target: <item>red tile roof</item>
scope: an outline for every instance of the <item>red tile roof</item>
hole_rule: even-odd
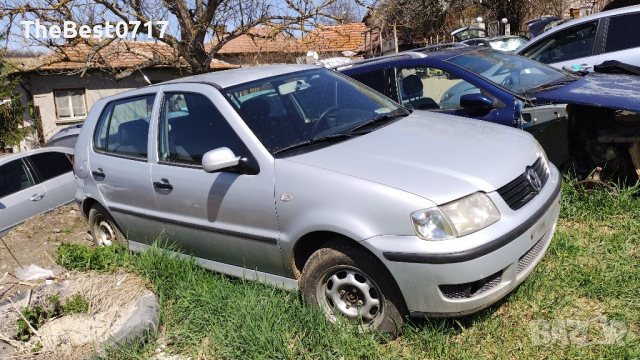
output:
[[[321,52],[333,52],[350,51],[361,52],[365,50],[365,41],[368,41],[368,36],[364,36],[370,29],[365,23],[351,23],[349,24],[320,26],[301,39],[302,43],[306,45],[309,49]]]
[[[274,52],[304,52],[307,50],[302,48],[299,40],[289,34],[283,33],[272,34],[269,29],[265,27],[257,27],[250,30],[250,35],[244,34],[237,37],[224,44],[217,54],[234,54]],[[215,40],[205,46],[208,49],[218,42]]]
[[[142,65],[152,59],[160,61],[155,67],[171,67],[176,65],[176,59],[172,48],[164,43],[133,41],[115,41],[96,52],[89,62],[91,68],[101,68],[124,69]],[[93,47],[84,43],[74,45],[55,50],[42,56],[39,60],[39,64],[34,64],[34,70],[49,70],[68,71],[85,67],[89,56],[92,51]],[[237,68],[238,66],[214,59],[210,65],[212,69],[224,69]],[[186,67],[186,62],[182,62]]]
[[[365,33],[370,29],[365,23],[351,23],[340,25],[323,25],[312,31],[306,35],[301,39],[297,39],[290,35],[282,33],[275,35],[270,34],[268,28],[262,27],[256,27],[250,32],[256,36],[243,35],[231,40],[222,46],[218,53],[225,54],[257,53],[264,52],[295,52],[302,53],[312,50],[323,52],[339,52],[348,50],[358,52],[364,51],[366,38]],[[374,42],[377,42],[377,32],[374,36]],[[210,43],[207,48],[211,47]]]

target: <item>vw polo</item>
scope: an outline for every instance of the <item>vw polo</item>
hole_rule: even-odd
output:
[[[502,126],[422,111],[411,112],[370,89],[335,72],[307,65],[281,65],[204,74],[130,91],[98,101],[88,115],[76,145],[74,170],[78,181],[77,202],[87,218],[94,241],[99,245],[124,244],[136,252],[148,248],[156,239],[164,237],[184,254],[194,256],[201,266],[233,276],[243,276],[291,289],[299,288],[309,303],[321,309],[332,323],[344,317],[364,328],[393,333],[406,315],[455,316],[481,310],[505,296],[527,277],[548,248],[558,218],[561,184],[558,170],[547,161],[545,153],[529,134]]]

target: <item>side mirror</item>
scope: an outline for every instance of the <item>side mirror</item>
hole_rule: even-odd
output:
[[[462,108],[481,109],[493,108],[493,101],[487,97],[481,94],[477,93],[475,94],[468,94],[460,96],[460,105]]]
[[[202,159],[202,165],[205,172],[210,173],[220,171],[220,170],[236,166],[239,164],[241,157],[235,155],[232,150],[226,147],[221,147],[216,149],[209,151],[205,153]]]

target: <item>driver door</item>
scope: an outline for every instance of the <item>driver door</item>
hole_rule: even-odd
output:
[[[279,232],[275,209],[273,167],[266,164],[259,165],[241,139],[211,100],[225,101],[213,87],[206,85],[190,84],[187,92],[182,85],[171,85],[163,87],[163,100],[158,126],[158,160],[151,165],[151,175],[157,200],[164,215],[166,229],[171,240],[184,252],[197,257],[278,275],[283,275],[283,266],[278,244]],[[251,164],[252,171],[230,168],[214,173],[206,173],[201,165],[204,153],[221,147],[227,147]]]

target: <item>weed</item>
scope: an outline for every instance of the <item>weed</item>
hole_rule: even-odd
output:
[[[23,309],[22,314],[24,318],[19,318],[16,323],[18,328],[14,337],[18,341],[28,341],[33,334],[31,328],[37,330],[46,322],[59,316],[83,313],[87,313],[89,308],[89,303],[87,297],[77,293],[65,300],[64,304],[60,303],[59,296],[55,295],[47,298],[47,304],[37,305]],[[37,352],[42,345],[36,344],[37,350],[32,351]]]
[[[74,314],[87,313],[89,309],[89,302],[87,298],[79,293],[77,293],[65,300],[63,307],[63,315],[69,315]]]

